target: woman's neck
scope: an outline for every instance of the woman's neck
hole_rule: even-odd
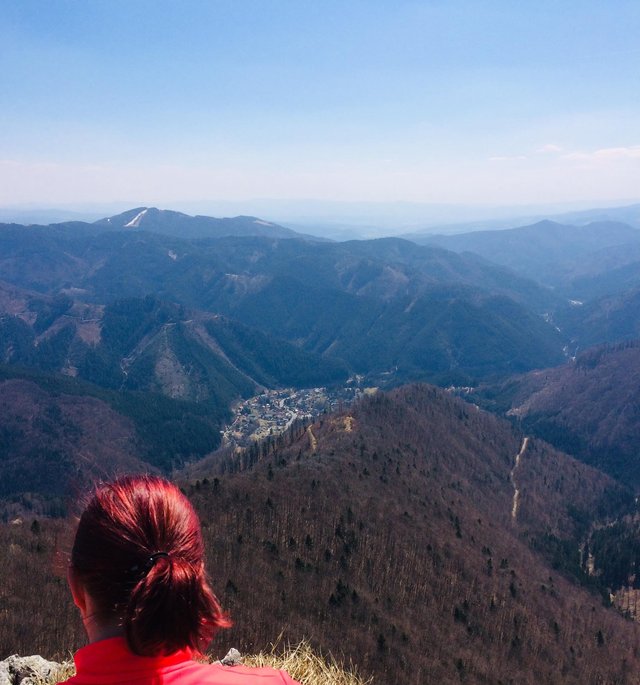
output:
[[[110,638],[124,636],[124,630],[121,621],[116,618],[111,621],[100,620],[96,613],[88,614],[82,616],[84,627],[88,637],[89,642],[91,643]]]

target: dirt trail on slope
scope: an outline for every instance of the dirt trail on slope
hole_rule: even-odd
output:
[[[529,437],[525,437],[523,440],[520,451],[515,458],[515,462],[510,474],[510,479],[514,489],[514,492],[512,508],[512,519],[516,521],[519,504],[519,499],[520,491],[517,486],[515,476],[517,470],[520,464],[520,460],[527,448],[529,440]]]
[[[311,449],[313,453],[315,453],[317,449],[317,440],[312,431],[311,426],[307,427],[307,432],[309,437]]]

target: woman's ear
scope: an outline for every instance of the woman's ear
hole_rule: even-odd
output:
[[[74,603],[80,611],[83,617],[87,614],[87,595],[84,587],[79,580],[74,568],[70,565],[67,572],[67,578],[73,599]]]

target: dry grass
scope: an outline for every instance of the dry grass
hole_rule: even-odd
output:
[[[250,666],[269,666],[284,670],[302,685],[368,685],[372,683],[372,679],[365,679],[358,675],[354,667],[345,668],[344,664],[340,664],[332,657],[325,657],[316,653],[307,642],[303,641],[294,647],[289,646],[281,650],[277,642],[269,652],[263,652],[243,658],[243,664]]]
[[[66,680],[75,675],[75,666],[73,661],[66,661],[59,664],[59,666],[49,678],[45,678],[36,676],[32,677],[31,681],[40,685],[55,685]]]
[[[255,667],[267,666],[284,670],[302,685],[373,685],[372,680],[360,677],[353,666],[346,668],[332,657],[325,657],[316,653],[306,641],[302,641],[297,646],[281,648],[278,641],[270,651],[246,656],[241,660],[244,665]],[[60,668],[52,679],[39,681],[39,685],[55,685],[69,678],[75,674],[75,669],[72,661],[60,663]]]

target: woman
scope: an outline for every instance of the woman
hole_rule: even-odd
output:
[[[74,541],[69,572],[69,581],[74,601],[80,611],[90,644],[78,651],[74,657],[77,675],[66,681],[70,685],[126,684],[135,685],[196,685],[297,685],[286,673],[272,669],[202,664],[195,661],[209,642],[216,629],[230,625],[207,581],[203,560],[204,552],[199,520],[191,504],[175,485],[158,477],[133,475],[99,487],[81,517]]]

